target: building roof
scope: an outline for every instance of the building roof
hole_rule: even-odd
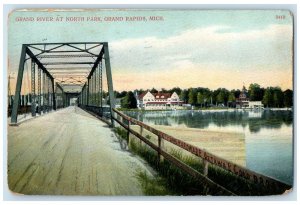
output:
[[[144,92],[137,97],[139,98],[137,99],[142,100],[145,95],[146,95],[148,91],[147,91],[145,92]]]
[[[166,100],[171,97],[171,93],[164,93],[160,92],[156,93],[152,93],[150,92],[155,98],[156,99],[166,99]],[[142,93],[138,96],[139,101],[140,100],[142,100],[144,96],[149,92],[147,91]]]
[[[159,92],[157,93],[151,94],[154,95],[155,99],[167,99],[171,97],[171,94],[169,93],[163,93]]]

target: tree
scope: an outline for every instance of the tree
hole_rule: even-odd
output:
[[[116,98],[122,98],[126,96],[127,92],[128,91],[117,92],[119,91],[114,91],[114,94]]]
[[[124,108],[137,108],[137,102],[133,92],[129,91],[126,95],[126,96],[121,99],[121,107]]]
[[[235,102],[236,100],[234,93],[230,92],[228,96],[228,102]]]
[[[186,103],[188,102],[188,94],[189,94],[187,90],[185,89],[181,91],[183,92],[180,93],[180,99]]]
[[[229,91],[227,89],[223,88],[219,88],[213,92],[213,98],[216,103],[216,104],[221,103],[225,105],[227,103],[228,99]]]
[[[261,101],[263,98],[263,94],[262,89],[261,89],[259,84],[255,83],[254,84],[250,84],[248,91],[249,95],[250,101]]]
[[[239,98],[239,96],[241,92],[238,88],[237,90],[231,90],[232,93],[234,93],[235,98]]]
[[[281,89],[282,88],[276,87],[273,90],[273,99],[274,105],[272,106],[277,107],[283,107],[283,93]]]
[[[163,93],[167,93],[168,92],[165,88],[161,88],[161,92]]]
[[[219,103],[223,103],[224,105],[225,101],[225,93],[222,91],[221,90],[217,96],[217,102]]]
[[[264,94],[263,99],[262,101],[264,105],[268,107],[273,105],[273,96],[272,89],[273,88],[269,87],[265,90]]]
[[[175,87],[169,90],[170,93],[176,92],[179,96],[180,95],[182,91],[181,88],[177,87]]]
[[[190,88],[188,94],[188,103],[192,105],[195,105],[197,102],[197,94],[195,89],[194,88]]]
[[[203,105],[204,103],[205,97],[202,93],[198,92],[197,95],[197,104]]]
[[[234,93],[232,92],[231,91],[228,95],[228,106],[232,106],[231,107],[235,105],[235,104],[236,99]]]
[[[287,90],[283,92],[284,104],[285,107],[292,107],[293,105],[293,91],[289,89],[287,89]]]
[[[157,92],[159,91],[154,88],[153,88],[149,91],[152,93],[159,93]]]

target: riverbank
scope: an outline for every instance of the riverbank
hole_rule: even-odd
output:
[[[218,156],[228,160],[232,162],[242,166],[246,166],[246,159],[245,138],[244,134],[236,132],[210,131],[202,129],[182,127],[174,127],[170,126],[154,125],[152,127],[183,141],[196,146]],[[182,151],[183,155],[191,155],[191,154],[166,141],[163,142],[164,149],[169,151],[172,150]],[[156,144],[158,143],[157,137],[153,134],[146,130],[143,130],[143,135]],[[139,126],[131,126],[132,129],[139,132]]]
[[[142,142],[137,138],[128,134],[126,130],[118,126],[115,130],[118,135],[127,140],[129,145],[129,150],[145,159],[158,173],[158,178],[154,178],[149,177],[145,174],[141,173],[139,179],[142,183],[144,191],[147,195],[164,195],[166,190],[170,195],[210,195],[214,196],[227,195],[255,196],[281,194],[285,191],[284,188],[278,190],[272,188],[276,187],[266,187],[238,177],[232,173],[219,168],[219,167],[209,164],[208,167],[207,177],[230,192],[224,192],[216,187],[210,187],[205,181],[195,178],[179,167],[175,166],[168,160],[163,160],[157,161],[157,152],[152,149],[143,142]],[[184,154],[182,150],[168,149],[167,152],[174,157],[199,173],[203,173],[205,165],[203,165],[203,161],[197,157]],[[155,140],[152,136],[148,135],[143,130],[143,136],[154,143]],[[164,141],[163,146],[164,151],[166,151],[166,146]],[[130,126],[131,129],[135,129],[138,127]]]

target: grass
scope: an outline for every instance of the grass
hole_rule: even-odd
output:
[[[206,195],[207,191],[206,187],[201,183],[197,182],[196,179],[186,173],[172,164],[165,160],[159,163],[157,153],[150,148],[146,145],[139,146],[139,143],[134,140],[130,140],[130,150],[137,154],[147,161],[158,173],[159,178],[163,178],[164,183],[164,187],[168,187],[168,192],[171,195]],[[144,183],[146,182],[142,182],[142,184]],[[162,180],[157,180],[160,181]],[[148,190],[143,190],[146,191]]]
[[[124,129],[120,127],[115,127],[114,130],[116,134],[117,132],[118,136],[119,136],[123,139],[127,141],[128,142],[129,141],[129,137],[128,132]]]
[[[148,175],[146,172],[147,171],[138,171],[136,174],[136,176],[142,187],[145,194],[145,195],[150,196],[157,196],[174,195],[167,187],[166,181],[164,178],[157,176],[153,177]]]
[[[163,160],[159,162],[157,152],[152,149],[143,143],[141,144],[134,138],[129,141],[127,131],[121,128],[115,128],[116,132],[123,138],[126,138],[129,143],[130,150],[140,156],[147,161],[149,165],[157,171],[158,175],[154,179],[146,175],[146,173],[139,173],[137,176],[144,190],[145,194],[150,195],[223,195],[217,190],[209,189],[205,183],[201,182],[177,167],[166,160]],[[252,182],[237,176],[230,172],[210,164],[208,168],[208,178],[236,194],[244,196],[252,196],[269,195],[280,194],[283,190],[277,190],[273,187],[265,187],[259,184],[255,184]],[[201,159],[191,155],[184,155],[179,149],[170,149],[169,153],[178,159],[201,173],[203,172],[203,164]]]
[[[256,195],[254,196],[266,195],[279,194],[276,190],[259,185],[240,177],[239,177],[232,173],[216,166],[210,164],[208,168],[208,177],[218,184],[239,195],[246,196],[251,196]],[[202,164],[200,159],[196,157],[192,156],[184,156],[181,154],[183,153],[178,150],[173,149],[172,151],[171,149],[171,154],[182,161],[186,164],[193,168],[201,173],[203,172],[203,164]]]

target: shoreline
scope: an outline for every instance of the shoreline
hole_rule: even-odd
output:
[[[175,110],[169,109],[156,109],[158,110],[152,109],[154,110],[136,109],[118,108],[116,109],[120,111],[137,112],[156,112],[160,111],[164,112],[169,111],[167,112],[173,111],[171,112],[182,111],[191,111],[200,112],[221,111],[255,111],[259,112],[264,111],[293,111],[293,108],[268,108],[260,109],[242,108],[218,108],[200,109],[202,108],[196,109],[179,109]]]
[[[176,138],[198,147],[211,153],[240,165],[246,167],[246,153],[245,136],[243,133],[226,131],[225,132],[217,131],[213,131],[204,129],[181,127],[177,127],[158,125],[153,125],[154,128],[172,136]],[[170,150],[174,149],[180,151],[185,155],[193,155],[167,141],[163,140],[163,145],[166,150]],[[143,135],[148,137],[153,143],[158,143],[156,138],[158,137],[146,130],[144,130]],[[133,125],[131,128],[138,132],[139,130],[138,126]],[[130,136],[134,139],[136,137]]]

